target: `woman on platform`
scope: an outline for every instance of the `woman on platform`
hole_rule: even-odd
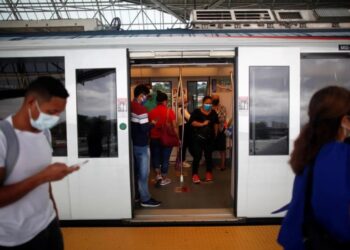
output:
[[[308,111],[309,121],[303,128],[294,145],[294,149],[291,155],[290,163],[293,171],[296,175],[293,190],[292,199],[289,205],[287,214],[283,221],[278,241],[286,250],[335,250],[350,249],[350,145],[345,142],[350,130],[350,92],[344,88],[332,86],[320,90],[314,94],[310,102]]]

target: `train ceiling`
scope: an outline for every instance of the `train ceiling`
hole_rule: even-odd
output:
[[[102,28],[106,29],[111,25],[119,25],[123,30],[140,29],[156,29],[185,28],[189,21],[190,14],[193,9],[227,9],[231,8],[258,9],[306,9],[329,8],[345,8],[350,9],[350,1],[324,0],[264,0],[159,0],[131,0],[127,1],[111,0],[38,0],[34,1],[30,0],[0,0],[0,21],[17,20],[48,20],[57,19],[61,20],[68,19],[98,19]]]

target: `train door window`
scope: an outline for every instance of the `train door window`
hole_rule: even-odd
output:
[[[25,90],[30,82],[40,76],[51,76],[58,79],[64,84],[65,76],[64,57],[42,57],[40,58],[0,58],[0,119],[3,119],[16,112],[20,107],[23,101]],[[53,153],[53,156],[67,156],[66,118],[66,113],[62,112],[58,125],[51,129]]]
[[[78,130],[78,153],[79,157],[88,157],[92,158],[107,157],[118,157],[117,132],[117,121],[116,88],[116,73],[115,69],[76,69],[77,98]]]
[[[201,106],[202,100],[207,94],[208,92],[208,82],[206,81],[189,81],[187,82],[188,104],[188,108],[189,112],[191,112],[200,106]]]
[[[289,66],[251,66],[249,69],[249,74],[250,98],[249,102],[250,106],[249,111],[250,116],[249,133],[249,149],[250,155],[288,155],[289,151],[288,139],[289,135]]]
[[[152,84],[152,90],[156,92],[158,90],[163,92],[167,94],[168,98],[168,106],[170,107],[172,102],[171,97],[172,91],[171,93],[172,86],[172,82],[170,81],[152,81],[151,86]]]
[[[303,54],[301,57],[301,81],[300,94],[301,92],[300,101],[300,122],[301,128],[307,121],[307,110],[309,102],[313,94],[320,89],[327,86],[332,85],[336,85],[348,88],[350,88],[350,54]]]

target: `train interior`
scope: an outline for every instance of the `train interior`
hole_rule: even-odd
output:
[[[177,103],[182,102],[181,95],[179,97],[178,88],[182,85],[184,97],[188,102],[187,108],[190,113],[195,109],[201,106],[203,97],[207,95],[219,95],[221,105],[225,106],[227,112],[226,123],[227,134],[224,169],[220,169],[221,160],[219,151],[213,151],[213,169],[214,181],[209,183],[203,181],[199,184],[193,184],[191,170],[192,156],[187,149],[186,158],[186,166],[179,163],[179,148],[173,148],[170,160],[169,172],[170,184],[162,187],[156,185],[155,173],[151,166],[149,180],[149,187],[152,197],[162,202],[161,206],[154,208],[144,208],[135,202],[134,221],[224,221],[236,220],[233,215],[234,199],[233,191],[234,181],[234,169],[233,164],[234,146],[233,135],[228,132],[233,130],[234,101],[234,67],[233,58],[226,58],[204,59],[200,58],[176,59],[131,60],[131,101],[133,97],[133,89],[139,84],[146,84],[152,87],[152,94],[159,90],[168,94],[168,104],[174,111],[178,109]],[[198,174],[204,179],[205,171],[205,159],[202,155]]]

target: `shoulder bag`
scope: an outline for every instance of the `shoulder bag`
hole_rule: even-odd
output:
[[[160,141],[161,145],[165,146],[166,147],[170,147],[179,146],[179,139],[175,131],[175,129],[172,125],[172,123],[168,121],[169,109],[167,109],[166,119],[164,124],[162,125],[161,130],[161,134]]]

